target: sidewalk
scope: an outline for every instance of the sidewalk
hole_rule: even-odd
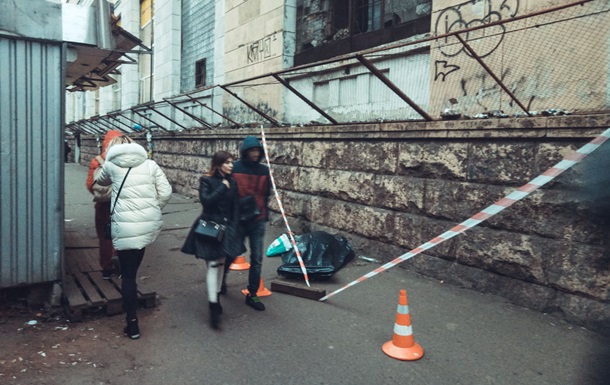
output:
[[[156,242],[147,248],[138,279],[154,289],[159,297],[156,308],[140,310],[142,339],[133,342],[121,336],[122,316],[97,316],[73,327],[81,329],[79,352],[95,358],[104,369],[81,366],[79,370],[46,371],[45,378],[60,378],[62,384],[210,384],[384,384],[453,385],[457,384],[556,385],[602,385],[610,382],[608,344],[599,335],[556,318],[512,305],[502,298],[455,287],[409,272],[407,263],[346,290],[324,303],[279,293],[262,298],[268,309],[259,313],[246,306],[240,290],[246,287],[247,272],[231,272],[228,279],[229,293],[221,298],[224,310],[221,332],[209,329],[204,263],[179,251],[191,224],[202,208],[194,199],[174,194],[164,213],[164,229]],[[77,230],[82,236],[94,238],[93,205],[84,185],[87,169],[77,164],[66,164],[66,230]],[[424,358],[413,362],[403,362],[386,357],[380,346],[392,338],[399,289],[407,289],[414,338],[424,349]],[[328,281],[312,282],[312,286],[333,291],[379,266],[357,258]],[[276,269],[281,263],[280,259],[264,257],[263,276],[267,288],[277,276]],[[269,227],[266,245],[286,231],[282,228]],[[96,341],[94,346],[83,342],[92,338]]]

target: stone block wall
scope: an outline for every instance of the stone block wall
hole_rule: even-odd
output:
[[[332,127],[272,128],[266,130],[273,171],[286,212],[298,233],[318,229],[347,236],[358,255],[365,255],[387,262],[432,239],[490,205],[543,172],[610,126],[610,115],[575,116],[461,121],[396,123]],[[610,204],[604,203],[609,196],[607,168],[610,164],[610,142],[588,158],[544,187],[478,226],[426,252],[404,262],[400,266],[450,283],[504,296],[515,303],[544,312],[562,312],[571,321],[596,329],[610,326]],[[206,131],[154,137],[155,159],[165,171],[176,192],[196,197],[199,176],[206,171],[214,151],[226,150],[236,153],[243,137],[249,134],[260,135],[257,129]],[[280,219],[274,199],[275,221]]]

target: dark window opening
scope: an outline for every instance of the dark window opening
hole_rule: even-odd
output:
[[[349,27],[349,11],[350,7],[349,0],[336,0],[333,6],[333,10],[332,15],[334,28],[337,30],[344,29]]]
[[[374,31],[380,29],[382,12],[382,4],[381,0],[356,0],[356,22],[354,26],[354,33],[362,33]]]
[[[206,85],[206,59],[198,60],[195,64],[195,87],[201,87]]]
[[[295,55],[294,65],[305,64],[374,47],[416,35],[430,32],[432,0],[297,0],[297,51]]]

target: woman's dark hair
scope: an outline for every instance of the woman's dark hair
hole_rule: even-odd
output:
[[[213,155],[211,163],[211,166],[207,174],[208,176],[212,176],[215,175],[222,165],[229,159],[235,159],[233,155],[230,153],[226,151],[218,151]]]

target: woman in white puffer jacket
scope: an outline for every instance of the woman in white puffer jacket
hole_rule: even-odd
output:
[[[114,211],[111,217],[112,241],[119,258],[121,269],[123,306],[125,310],[127,323],[124,333],[133,340],[139,338],[139,329],[137,317],[137,292],[136,275],[143,258],[145,247],[153,242],[160,233],[162,225],[162,216],[161,211],[171,197],[172,189],[164,173],[154,161],[147,159],[146,150],[127,136],[121,136],[114,139],[109,143],[103,168],[95,181],[100,185],[112,185],[112,193],[111,210],[114,206]],[[120,187],[124,180],[123,186],[119,194]]]

